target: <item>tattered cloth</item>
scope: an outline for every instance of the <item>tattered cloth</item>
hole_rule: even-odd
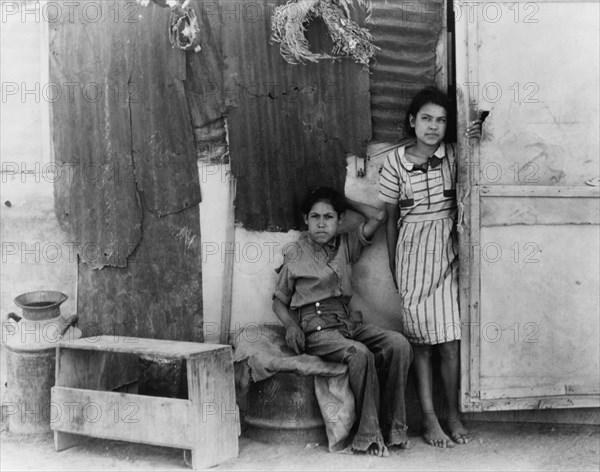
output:
[[[260,324],[245,328],[237,334],[234,343],[234,363],[238,400],[244,402],[251,382],[260,382],[280,372],[294,373],[300,375],[314,375],[316,396],[324,420],[330,451],[336,452],[344,448],[355,420],[355,408],[354,397],[350,388],[347,365],[341,363],[325,361],[317,356],[305,354],[297,355],[285,344],[285,328],[277,324]],[[240,405],[240,410],[245,410],[244,406]]]
[[[172,8],[169,24],[169,39],[173,47],[176,47],[185,51],[193,50],[197,53],[201,51],[200,38],[200,30],[198,21],[195,13],[193,9],[189,7],[181,7],[178,5]]]

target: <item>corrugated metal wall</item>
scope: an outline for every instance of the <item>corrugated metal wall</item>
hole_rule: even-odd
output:
[[[302,227],[298,206],[307,191],[321,184],[344,190],[347,154],[364,155],[374,127],[374,140],[395,141],[403,110],[415,90],[435,80],[435,50],[441,28],[443,2],[375,2],[369,27],[379,48],[372,72],[348,59],[291,66],[281,58],[278,44],[270,44],[272,12],[286,0],[253,2],[195,0],[192,4],[200,23],[202,51],[185,53],[171,48],[167,34],[170,10],[151,3],[146,9],[130,0],[120,4],[126,12],[136,11],[135,21],[74,22],[69,16],[51,25],[51,79],[58,84],[75,83],[75,93],[52,104],[56,163],[73,171],[71,177],[56,180],[56,213],[61,224],[78,243],[78,254],[87,264],[80,267],[80,305],[84,322],[107,323],[105,308],[109,306],[114,324],[135,318],[134,326],[120,331],[125,334],[159,335],[185,339],[201,337],[200,242],[197,206],[200,196],[196,158],[221,159],[229,154],[237,181],[236,220],[248,229],[282,231]],[[330,48],[324,25],[314,20],[306,34],[314,50]],[[136,264],[128,264],[128,258],[135,249]],[[358,18],[365,13],[357,9],[353,12]],[[229,150],[226,139],[226,126],[229,132]],[[95,269],[108,266],[125,269]],[[112,325],[109,332],[120,332]]]
[[[122,12],[136,12],[131,21],[87,21],[83,15],[63,15],[62,20],[51,24],[51,82],[70,85],[71,93],[51,103],[55,162],[64,170],[55,183],[57,218],[72,238],[79,255],[78,306],[81,327],[86,335],[113,334],[182,340],[202,341],[202,304],[199,213],[200,191],[193,131],[183,84],[186,73],[185,53],[171,48],[167,34],[170,10],[152,6],[145,9],[133,1],[119,3]]]
[[[235,208],[236,220],[250,230],[284,231],[302,226],[299,205],[308,189],[321,185],[328,185],[343,191],[345,181],[346,153],[365,155],[367,143],[371,136],[368,70],[348,59],[291,66],[281,57],[278,44],[269,44],[273,1],[251,2],[262,7],[251,12],[242,5],[235,15],[235,5],[240,6],[239,2],[220,2],[222,9],[222,36],[225,67],[224,76],[232,169],[237,181]],[[322,40],[327,37],[323,25],[315,22],[308,32],[309,41],[314,48],[327,47]]]
[[[379,47],[369,72],[348,58],[338,62],[322,61],[317,64],[289,65],[279,56],[278,44],[269,44],[271,15],[275,7],[286,1],[242,2],[224,0],[220,2],[201,2],[202,13],[220,18],[224,65],[222,89],[227,110],[232,168],[237,178],[236,221],[249,229],[283,231],[303,226],[297,208],[307,189],[319,185],[330,185],[342,190],[345,179],[345,158],[348,153],[364,155],[366,141],[395,142],[402,138],[401,124],[411,98],[422,87],[436,83],[436,52],[445,16],[445,0],[406,2],[374,1],[368,27],[373,35],[375,44]],[[323,25],[316,21],[308,27],[307,36],[313,50],[328,50],[328,36]],[[355,20],[365,15],[359,7],[351,10]]]
[[[382,49],[376,52],[375,60],[371,66],[371,106],[373,141],[384,142],[397,142],[403,135],[403,125],[405,114],[412,96],[425,85],[436,85],[436,50],[444,22],[446,6],[444,0],[399,1],[374,0],[371,19],[367,25],[374,38],[374,43]]]
[[[192,4],[200,26],[200,41],[202,49],[200,53],[189,52],[186,56],[186,79],[184,85],[191,116],[191,120],[195,141],[197,154],[200,159],[207,161],[222,161],[226,158],[228,150],[226,139],[225,114],[225,96],[223,88],[223,58],[221,32],[222,24],[220,16],[214,9],[214,2],[204,2],[200,0],[194,0]]]

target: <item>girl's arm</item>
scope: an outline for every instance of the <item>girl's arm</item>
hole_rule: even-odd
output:
[[[397,227],[397,222],[399,218],[399,208],[397,204],[385,203],[385,211],[387,216],[386,233],[388,251],[389,265],[390,269],[396,289],[398,289],[398,286],[396,274],[396,250],[399,231]]]
[[[363,231],[363,235],[365,239],[370,240],[377,230],[386,220],[386,213],[383,209],[379,209],[373,206],[355,201],[347,198],[347,204],[349,209],[358,213],[366,219]]]
[[[272,308],[276,315],[286,328],[286,343],[297,355],[304,351],[305,345],[305,336],[296,319],[290,312],[289,307],[277,298],[274,298]]]

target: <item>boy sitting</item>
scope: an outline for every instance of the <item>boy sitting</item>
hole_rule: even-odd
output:
[[[279,275],[273,298],[273,310],[286,328],[286,344],[298,354],[303,351],[327,360],[348,364],[350,385],[355,398],[357,419],[344,450],[355,452],[366,452],[380,457],[387,456],[389,446],[408,447],[405,405],[405,391],[407,375],[412,358],[411,345],[402,334],[363,322],[361,312],[348,310],[349,302],[352,295],[351,280],[351,264],[357,261],[364,247],[370,245],[370,240],[385,220],[385,212],[370,206],[349,200],[331,188],[319,187],[304,200],[301,209],[308,231],[301,234],[298,241],[284,249],[284,264],[278,269]],[[347,207],[366,218],[357,229],[344,233],[337,233]]]

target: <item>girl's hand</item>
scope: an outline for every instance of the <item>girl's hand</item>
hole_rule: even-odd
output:
[[[465,135],[468,141],[472,139],[480,140],[482,135],[482,125],[483,121],[480,119],[471,122],[471,123],[467,128]]]
[[[482,134],[482,126],[484,121],[491,112],[484,110],[481,111],[477,120],[472,121],[470,127],[469,125],[465,134],[468,142],[472,139],[477,139],[475,140],[480,141]]]

